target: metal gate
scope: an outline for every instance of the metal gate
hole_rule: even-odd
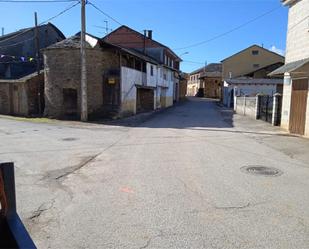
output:
[[[267,122],[272,123],[273,107],[273,96],[269,96],[267,95],[265,96],[260,96],[259,105],[259,112],[260,116],[259,118]]]

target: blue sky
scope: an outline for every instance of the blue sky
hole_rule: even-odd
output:
[[[217,62],[253,44],[263,45],[267,49],[273,48],[284,51],[286,41],[287,9],[281,5],[279,0],[90,0],[96,5],[121,23],[140,31],[147,29],[153,29],[153,38],[175,50],[177,54],[182,55],[183,62],[181,68],[186,73],[202,66],[205,61],[208,63]],[[73,3],[0,3],[0,27],[5,27],[5,34],[26,27],[33,26],[33,12],[38,11],[39,23],[55,15]],[[51,21],[67,36],[73,35],[80,30],[80,10],[78,6]],[[96,26],[106,26],[104,21],[108,21],[109,28],[116,29],[119,25],[92,7],[87,5],[87,32],[100,37],[104,36],[104,30]],[[185,49],[176,49],[207,40],[232,29],[273,9],[276,9],[271,13],[250,24],[220,38],[202,45]]]

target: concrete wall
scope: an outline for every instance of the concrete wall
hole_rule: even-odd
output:
[[[223,79],[231,78],[230,77],[229,73],[232,72],[232,78],[239,77],[269,65],[280,62],[284,63],[284,57],[281,56],[264,49],[258,46],[253,46],[236,55],[229,58],[223,61],[222,62],[223,71],[222,73]],[[254,56],[252,53],[253,50],[257,50],[259,54]],[[259,65],[259,67],[254,67],[255,63]]]
[[[147,86],[149,86],[156,87],[158,80],[158,70],[156,65],[149,63],[148,62],[146,66],[147,70],[146,68],[147,76]],[[151,66],[153,69],[153,75],[151,75]]]
[[[309,58],[309,19],[308,15],[309,11],[309,0],[301,0],[289,7],[288,26],[287,38],[286,53],[286,63],[287,63],[307,58]]]
[[[235,104],[234,109],[237,114],[245,115],[255,119],[256,117],[256,97],[247,97],[237,96],[239,97],[235,97]]]
[[[240,96],[238,95],[242,96],[246,95],[247,96],[255,96],[259,93],[266,95],[274,95],[277,91],[277,85],[268,85],[264,84],[258,85],[249,85],[240,84],[236,85],[233,85],[236,87],[235,91],[235,95]]]
[[[231,107],[232,98],[231,93],[232,95],[232,90],[234,90],[234,96],[243,96],[245,95],[249,97],[256,96],[258,93],[266,95],[270,95],[273,96],[276,92],[277,94],[277,85],[273,85],[269,84],[269,85],[265,84],[255,85],[249,84],[251,85],[242,84],[234,85],[229,85],[225,82],[224,81],[223,96],[223,104],[229,107]]]

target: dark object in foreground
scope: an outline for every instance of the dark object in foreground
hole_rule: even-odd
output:
[[[25,228],[16,211],[15,181],[14,176],[14,163],[1,163],[0,166],[0,224],[0,248],[23,248],[32,249],[36,248],[31,238]]]
[[[195,97],[204,97],[204,88],[199,88],[197,93],[196,93]]]

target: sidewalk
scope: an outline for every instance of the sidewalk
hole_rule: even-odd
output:
[[[227,108],[223,107],[218,107],[226,122],[230,122],[233,126],[235,131],[246,135],[257,141],[262,144],[278,151],[294,159],[303,163],[309,167],[309,139],[295,135],[291,134],[277,126],[273,126],[270,124],[261,120],[255,120],[249,117],[234,113],[232,109]]]

